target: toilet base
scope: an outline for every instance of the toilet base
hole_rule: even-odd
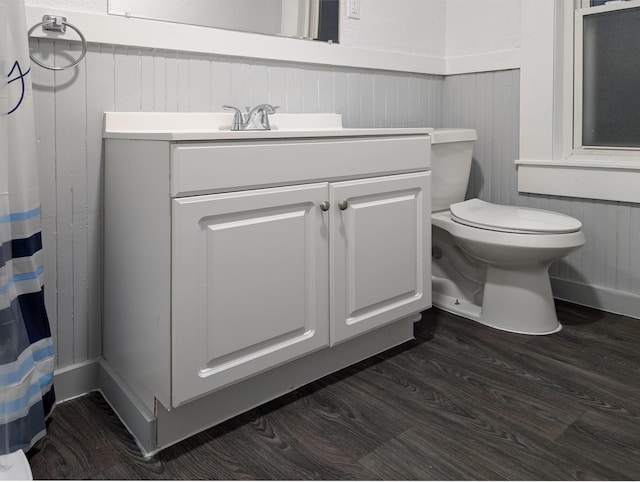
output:
[[[446,311],[500,330],[518,334],[537,335],[545,335],[559,332],[562,327],[557,318],[548,273],[548,265],[537,264],[512,270],[488,266],[482,301],[482,305],[475,304],[467,299],[450,296],[447,289],[438,290],[438,286],[446,287],[446,280],[433,279],[433,305]]]
[[[18,480],[33,480],[33,478],[29,463],[23,450],[17,450],[17,451],[7,454],[0,455],[0,481],[9,480],[17,481]]]

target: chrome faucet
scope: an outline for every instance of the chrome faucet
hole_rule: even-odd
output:
[[[233,111],[234,115],[231,127],[231,131],[256,130],[271,130],[268,115],[275,113],[278,106],[273,106],[269,104],[260,104],[251,109],[246,108],[246,113],[242,113],[240,109],[234,106],[227,105],[223,105],[224,109]]]

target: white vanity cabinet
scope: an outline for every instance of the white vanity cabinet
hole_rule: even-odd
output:
[[[329,373],[412,338],[414,315],[431,306],[429,137],[426,129],[347,131],[277,134],[216,133],[199,141],[170,132],[127,132],[105,129],[104,379],[104,393],[145,450],[151,452]]]
[[[176,405],[310,352],[345,340],[425,308],[423,275],[425,254],[424,223],[429,177],[428,173],[411,174],[333,183],[318,183],[173,199],[172,256],[172,318],[177,321],[172,327],[172,403]]]

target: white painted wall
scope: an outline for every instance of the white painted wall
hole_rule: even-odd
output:
[[[25,5],[28,6],[47,7],[53,9],[57,9],[99,14],[107,15],[107,10],[108,0],[25,0]],[[56,14],[53,10],[51,13]]]
[[[520,44],[521,4],[520,0],[446,0],[445,52],[447,57],[452,57],[484,54],[501,51],[518,49]]]
[[[447,0],[361,0],[361,10],[360,19],[351,19],[346,17],[346,8],[341,9],[341,15],[340,40],[341,44],[355,47],[406,52],[435,57],[445,57],[445,35]]]
[[[342,45],[378,50],[401,51],[407,53],[416,53],[427,56],[444,56],[445,28],[445,7],[447,0],[362,0],[361,20],[347,19],[346,8],[341,8],[340,42]],[[108,10],[108,0],[25,0],[25,5],[106,15]]]
[[[342,0],[340,12],[340,41],[342,45],[370,50],[392,51],[439,58],[469,56],[516,50],[520,47],[520,0],[361,0],[361,19],[349,19],[346,14],[346,0]],[[51,8],[53,14],[57,9],[107,15],[108,0],[25,0],[26,5]]]
[[[432,57],[399,50],[381,50],[377,48],[365,48],[265,35],[135,18],[107,14],[95,4],[85,5],[86,9],[97,10],[89,13],[78,10],[63,10],[64,3],[59,0],[51,0],[51,4],[27,5],[27,23],[29,27],[40,22],[44,14],[66,15],[68,21],[84,32],[88,42],[192,52],[220,55],[311,63],[325,65],[336,65],[408,72],[444,74],[444,57]],[[43,33],[41,29],[36,29],[32,36],[54,38],[58,36]],[[72,33],[67,38],[74,38]]]

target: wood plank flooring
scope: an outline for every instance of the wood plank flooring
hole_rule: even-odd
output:
[[[640,480],[640,321],[562,302],[558,302],[558,314],[565,328],[558,334],[534,338],[497,331],[432,308],[415,327],[415,340],[318,381],[299,390],[184,441],[144,461],[134,441],[98,392],[57,406],[46,437],[27,453],[35,479],[292,479],[359,480],[410,479],[574,480]]]

